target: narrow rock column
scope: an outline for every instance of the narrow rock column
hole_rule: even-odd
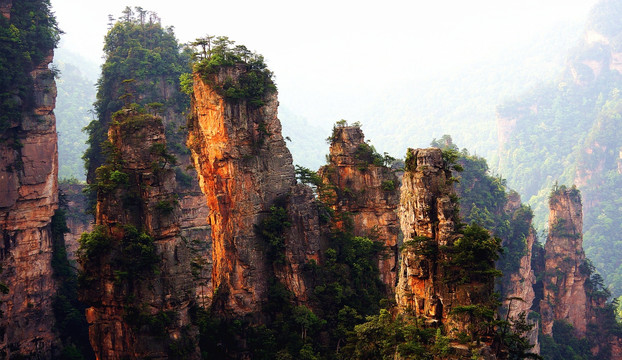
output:
[[[585,336],[587,328],[589,306],[585,288],[585,283],[587,279],[586,259],[582,246],[582,206],[580,192],[575,188],[568,189],[564,186],[554,190],[550,197],[549,232],[545,248],[544,296],[541,302],[542,330],[544,334],[551,335],[554,320],[565,320],[574,325],[578,337]]]
[[[334,128],[330,147],[329,164],[321,168],[319,173],[325,183],[335,188],[331,207],[338,212],[346,212],[350,214],[353,222],[354,236],[366,236],[382,243],[386,247],[378,260],[378,266],[380,273],[380,278],[385,285],[388,294],[393,294],[397,283],[397,260],[399,225],[396,212],[399,202],[399,180],[392,170],[383,164],[383,160],[381,156],[373,152],[371,147],[365,141],[363,133],[359,126],[340,126]]]
[[[444,292],[437,255],[439,246],[451,244],[456,239],[455,206],[450,197],[454,192],[449,181],[450,174],[445,165],[440,149],[409,149],[406,161],[406,167],[402,182],[398,213],[404,240],[404,247],[401,254],[400,270],[396,292],[396,301],[400,311],[412,311],[417,316],[432,321],[446,322],[451,299],[443,297]]]

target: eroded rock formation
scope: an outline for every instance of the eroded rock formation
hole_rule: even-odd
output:
[[[378,259],[378,268],[380,272],[380,278],[385,285],[388,293],[393,293],[397,284],[397,254],[399,227],[396,210],[399,203],[399,182],[392,170],[383,163],[383,158],[372,149],[365,141],[365,137],[359,126],[337,126],[333,129],[332,140],[330,147],[329,164],[320,169],[319,174],[325,184],[329,185],[332,190],[323,196],[335,211],[342,213],[347,212],[351,216],[353,224],[353,232],[355,236],[366,236],[383,244],[385,249]]]
[[[50,223],[58,202],[58,184],[57,180],[58,166],[56,120],[53,112],[55,105],[56,87],[53,75],[47,65],[52,62],[53,54],[51,53],[30,72],[34,87],[33,105],[21,114],[21,118],[12,119],[8,129],[0,137],[0,228],[3,240],[0,244],[0,261],[3,271],[0,277],[0,282],[9,285],[9,294],[0,296],[4,302],[0,307],[4,314],[0,319],[0,358],[16,356],[39,358],[50,358],[58,344],[57,335],[53,331],[54,317],[52,310],[52,299],[57,290],[51,268],[52,248]],[[2,8],[10,10],[11,2],[3,1]]]
[[[265,93],[259,103],[243,99],[226,98],[217,91],[225,82],[234,83],[249,69],[243,63],[235,66],[223,67],[203,79],[198,73],[194,75],[194,94],[192,104],[192,116],[188,144],[199,175],[199,183],[207,199],[213,243],[212,284],[219,297],[216,307],[225,316],[256,314],[260,312],[262,303],[266,299],[269,280],[275,275],[299,299],[306,299],[306,288],[297,267],[312,259],[317,259],[320,242],[317,209],[313,206],[311,189],[297,187],[291,157],[281,134],[281,126],[277,116],[278,101],[275,92]],[[262,219],[269,215],[271,208],[278,202],[286,208],[292,224],[284,241],[285,256],[288,260],[286,266],[273,266],[266,253],[266,243],[257,234],[256,227]]]
[[[519,319],[522,313],[527,317],[532,311],[536,296],[534,288],[536,281],[535,271],[532,267],[532,260],[536,236],[535,231],[531,225],[531,220],[529,220],[529,230],[525,239],[525,250],[519,261],[519,265],[517,270],[503,275],[502,286],[503,306],[508,312],[506,315],[508,319],[513,320]],[[512,214],[512,221],[522,221],[516,217],[524,215],[521,208],[522,204],[519,194],[515,192],[511,192],[508,196],[508,200],[504,210],[507,214]],[[539,354],[538,332],[539,326],[538,321],[528,321],[535,326],[526,335],[534,346],[530,351]],[[506,246],[507,239],[502,245]]]
[[[191,252],[187,242],[181,236],[180,217],[181,212],[175,190],[175,175],[170,166],[173,159],[167,152],[163,125],[160,118],[130,110],[124,110],[115,116],[108,133],[111,148],[108,162],[97,170],[97,192],[96,228],[92,233],[83,237],[80,260],[85,272],[80,293],[81,299],[88,305],[87,318],[91,343],[99,359],[148,358],[166,358],[173,349],[183,349],[184,356],[191,359],[198,357],[189,311],[194,302],[196,292],[190,268]]]
[[[545,248],[544,298],[540,305],[542,318],[542,330],[544,334],[552,334],[553,320],[565,320],[574,325],[578,337],[585,336],[587,328],[589,306],[585,288],[585,283],[588,277],[585,267],[585,256],[582,245],[582,206],[579,191],[575,189],[568,189],[564,187],[555,191],[550,198],[549,233]]]
[[[405,246],[401,254],[401,263],[396,296],[398,307],[403,311],[411,309],[419,316],[436,321],[446,322],[451,298],[441,298],[443,290],[441,286],[442,279],[439,278],[439,265],[434,258],[424,255],[420,249],[429,246],[433,248],[453,243],[456,238],[455,206],[449,195],[453,193],[449,179],[450,175],[446,169],[440,149],[409,149],[409,156],[402,182],[400,198],[399,215]],[[417,238],[421,244],[412,244]]]
[[[450,250],[457,248],[458,241],[464,241],[463,235],[458,233],[457,229],[458,214],[449,166],[443,158],[441,149],[432,149],[409,149],[406,161],[406,168],[402,182],[400,204],[398,212],[402,231],[404,235],[404,245],[401,254],[400,270],[396,292],[396,299],[399,311],[412,314],[429,324],[444,325],[449,335],[454,336],[458,333],[471,334],[473,329],[468,325],[481,320],[459,314],[459,308],[466,309],[472,306],[488,306],[488,301],[493,289],[493,277],[476,278],[468,275],[457,280],[456,275],[456,263],[452,263],[452,257],[458,255]],[[473,272],[477,264],[463,264]],[[478,259],[487,262],[491,260]]]

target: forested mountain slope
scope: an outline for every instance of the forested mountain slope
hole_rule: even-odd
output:
[[[538,226],[544,225],[547,209],[547,198],[551,187],[556,183],[575,183],[584,194],[585,238],[586,253],[591,258],[616,297],[622,294],[621,257],[622,249],[619,203],[622,190],[620,186],[622,175],[621,156],[622,142],[619,135],[620,103],[619,91],[622,87],[622,24],[619,20],[622,15],[622,0],[607,0],[598,4],[593,10],[582,39],[576,47],[569,52],[566,67],[562,75],[555,81],[538,87],[513,100],[507,101],[498,108],[499,146],[498,171],[506,177],[510,186],[520,192],[534,209]]]

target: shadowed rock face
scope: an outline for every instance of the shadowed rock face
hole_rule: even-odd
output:
[[[545,264],[544,297],[541,303],[542,329],[544,334],[552,334],[553,320],[566,320],[574,326],[578,336],[583,337],[586,333],[590,307],[585,288],[585,282],[589,276],[580,268],[585,265],[585,256],[582,246],[582,207],[581,198],[578,190],[561,188],[553,193],[549,202],[550,209],[549,222],[549,236],[545,246]]]
[[[207,81],[195,74],[192,118],[188,143],[199,177],[199,182],[210,210],[209,221],[212,230],[213,250],[212,285],[218,296],[216,307],[225,316],[260,314],[262,301],[266,299],[269,280],[275,275],[300,301],[306,298],[306,287],[297,268],[308,260],[318,258],[319,242],[319,222],[310,189],[295,186],[295,178],[291,155],[281,135],[281,126],[277,116],[278,101],[275,93],[266,94],[260,106],[250,104],[244,99],[233,100],[224,98],[214,89],[227,81],[235,81],[247,70],[243,65],[222,68]],[[265,242],[256,234],[256,225],[270,213],[270,208],[278,201],[284,203],[293,226],[287,232],[285,247],[286,266],[273,266],[266,255]]]
[[[378,260],[381,281],[386,285],[387,294],[393,294],[397,283],[397,255],[399,228],[396,210],[399,203],[399,181],[391,169],[369,158],[371,148],[366,144],[362,130],[357,125],[348,127],[335,127],[330,148],[330,160],[329,165],[322,167],[319,172],[325,184],[333,186],[330,202],[333,209],[338,212],[347,212],[351,215],[355,236],[367,236],[384,244],[385,250]]]
[[[519,269],[504,276],[502,279],[503,283],[503,307],[509,310],[508,319],[518,319],[521,313],[529,315],[534,304],[535,296],[534,285],[536,282],[535,272],[532,263],[533,247],[536,241],[535,230],[531,227],[525,239],[525,254],[521,257]],[[516,214],[516,212],[521,206],[521,201],[519,193],[510,193],[504,211],[509,214]],[[534,345],[530,352],[539,353],[540,346],[538,340],[538,323],[534,320],[534,327],[527,335],[529,338],[530,343]]]
[[[196,292],[190,268],[191,253],[187,243],[181,236],[180,218],[181,212],[175,193],[176,181],[167,159],[161,154],[165,144],[164,131],[161,119],[125,110],[114,119],[108,133],[115,162],[121,167],[116,170],[128,176],[122,185],[105,190],[100,188],[97,195],[96,223],[107,237],[109,244],[107,249],[81,263],[85,271],[87,283],[81,288],[80,297],[88,306],[87,319],[90,325],[89,336],[94,350],[99,359],[148,358],[167,358],[171,341],[192,337],[194,332],[190,318],[189,311],[194,302]],[[132,232],[128,226],[132,226],[152,239],[151,241],[133,239],[126,243]],[[146,246],[130,259],[125,258],[127,253],[134,254],[136,243]],[[190,348],[188,358],[198,358],[198,351],[194,343]],[[150,251],[148,243],[153,243],[153,257],[149,257]],[[156,319],[161,326],[154,328],[153,323]],[[146,266],[141,265],[145,258],[149,261]]]
[[[53,278],[51,265],[52,249],[50,222],[58,203],[58,185],[57,181],[58,163],[56,120],[53,111],[55,106],[56,88],[54,77],[48,67],[54,56],[52,53],[30,72],[34,87],[34,103],[31,109],[23,112],[20,119],[15,119],[5,133],[0,135],[0,228],[2,239],[0,243],[0,264],[3,270],[0,276],[0,282],[9,285],[9,294],[0,296],[4,302],[0,307],[4,314],[0,321],[0,358],[19,354],[26,357],[50,358],[59,344],[57,336],[53,331],[54,317],[52,310],[52,300],[56,291],[56,284]],[[2,1],[0,5],[2,11],[11,7],[12,1]]]

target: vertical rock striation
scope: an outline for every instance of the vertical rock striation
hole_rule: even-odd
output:
[[[52,310],[52,300],[56,290],[51,268],[52,248],[50,223],[58,202],[58,185],[57,181],[58,163],[56,121],[53,111],[55,106],[56,88],[53,74],[47,67],[52,61],[52,52],[29,73],[33,81],[34,93],[32,106],[22,112],[21,118],[12,119],[8,129],[0,135],[0,229],[3,240],[0,244],[0,264],[3,270],[0,276],[0,282],[9,285],[9,294],[0,296],[4,302],[0,307],[4,314],[0,319],[0,357],[16,357],[51,358],[59,341],[53,329],[54,317]],[[11,2],[2,1],[2,11],[11,9]]]
[[[198,357],[189,311],[194,302],[195,292],[190,266],[191,253],[187,243],[181,236],[179,204],[175,192],[175,175],[170,166],[173,159],[166,151],[164,130],[161,119],[131,110],[124,110],[116,114],[109,130],[110,152],[108,162],[97,170],[97,188],[96,229],[90,234],[85,234],[81,240],[80,260],[85,272],[80,293],[81,299],[88,305],[87,316],[91,343],[98,358],[103,359],[184,357],[192,359]]]
[[[456,237],[455,205],[449,196],[453,193],[449,180],[450,174],[446,168],[440,149],[409,149],[406,165],[407,169],[403,176],[400,197],[400,204],[398,212],[405,245],[401,255],[400,271],[396,293],[396,300],[400,311],[412,310],[416,315],[432,321],[446,323],[452,299],[442,284],[442,276],[439,263],[435,257],[426,255],[426,248],[436,249],[441,246],[453,243]]]
[[[360,127],[356,126],[340,126],[334,128],[330,147],[329,164],[321,168],[319,173],[324,183],[330,185],[333,189],[329,203],[334,210],[341,213],[347,212],[352,216],[354,236],[366,236],[381,242],[386,248],[378,260],[378,264],[381,280],[385,284],[387,293],[394,293],[397,282],[397,256],[399,225],[396,212],[399,202],[398,178],[384,163],[382,157],[374,152],[372,148],[365,142],[364,135]]]
[[[534,289],[536,282],[535,270],[532,266],[532,260],[536,236],[535,231],[531,225],[531,216],[528,223],[529,225],[529,230],[525,238],[525,251],[520,260],[518,270],[503,274],[502,285],[503,308],[508,309],[507,315],[508,319],[519,319],[522,313],[526,316],[531,315],[536,295]],[[510,192],[504,211],[512,216],[513,221],[522,221],[516,217],[521,215],[521,202],[520,195],[515,192]],[[535,326],[526,335],[534,346],[530,351],[539,354],[538,332],[539,323],[530,321]],[[503,246],[507,246],[505,239]]]
[[[540,305],[542,318],[542,330],[544,334],[552,335],[553,321],[558,320],[565,320],[574,325],[578,337],[584,337],[587,329],[589,306],[585,288],[585,283],[589,276],[586,272],[585,265],[585,256],[582,245],[582,209],[581,198],[578,190],[561,187],[550,196],[549,233],[545,248],[544,296]]]
[[[406,170],[403,176],[398,214],[404,238],[396,296],[398,310],[403,313],[409,313],[429,324],[442,325],[450,336],[455,336],[459,333],[481,336],[489,335],[474,328],[473,324],[485,320],[478,318],[472,310],[479,307],[488,308],[494,285],[494,277],[485,270],[478,274],[478,269],[492,269],[495,252],[493,242],[489,242],[492,253],[479,252],[477,257],[469,260],[465,255],[481,246],[478,242],[483,241],[490,237],[483,229],[476,230],[476,235],[468,240],[467,233],[458,232],[458,216],[451,176],[450,164],[447,164],[440,149],[409,149],[406,159]]]
[[[260,313],[263,300],[267,299],[268,283],[275,274],[298,299],[305,299],[306,287],[297,268],[308,260],[317,259],[320,243],[317,210],[312,204],[312,195],[309,188],[296,186],[292,157],[281,135],[281,126],[277,116],[278,103],[276,93],[265,92],[259,104],[243,98],[226,98],[218,90],[226,83],[236,83],[249,70],[244,63],[220,68],[203,79],[197,72],[194,76],[194,94],[192,104],[192,116],[188,144],[199,175],[199,182],[210,210],[209,221],[212,230],[213,252],[212,284],[218,299],[214,299],[216,307],[225,317]],[[288,231],[284,241],[285,254],[288,264],[284,266],[273,266],[267,257],[265,241],[256,234],[256,225],[270,213],[270,208],[277,202],[284,203],[293,226]],[[302,208],[296,199],[302,199],[309,204],[307,209]]]

